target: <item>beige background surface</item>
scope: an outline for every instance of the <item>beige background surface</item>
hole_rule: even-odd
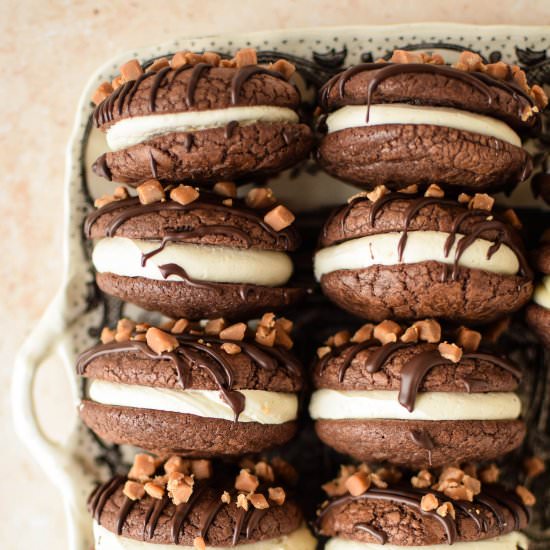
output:
[[[0,91],[0,162],[3,178],[0,188],[0,344],[0,434],[3,438],[0,466],[3,480],[0,495],[0,546],[3,550],[40,548],[61,550],[67,547],[61,500],[37,464],[15,437],[11,426],[9,388],[14,356],[24,337],[39,317],[54,294],[61,277],[62,190],[64,153],[78,96],[90,72],[115,53],[177,36],[304,26],[358,24],[379,24],[421,21],[449,21],[485,24],[550,24],[550,2],[546,0],[488,0],[481,2],[466,0],[347,0],[298,1],[294,0],[170,0],[113,0],[109,2],[45,0],[0,0],[0,69],[2,76]],[[66,412],[58,403],[66,388],[49,383],[45,372],[38,387],[47,424],[60,434]]]

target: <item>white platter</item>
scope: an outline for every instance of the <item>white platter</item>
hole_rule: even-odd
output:
[[[88,98],[100,82],[114,78],[120,64],[135,56],[142,62],[180,50],[211,50],[229,54],[241,47],[254,47],[260,51],[297,57],[299,67],[310,80],[323,80],[335,68],[386,55],[396,48],[420,49],[440,52],[451,62],[463,48],[478,51],[488,59],[519,63],[534,80],[550,82],[550,27],[468,26],[442,23],[369,27],[329,27],[176,39],[163,44],[118,55],[96,71],[84,88],[76,114],[73,132],[66,153],[65,193],[64,274],[60,289],[42,318],[21,348],[16,361],[12,392],[13,411],[17,432],[32,455],[64,495],[70,550],[89,550],[91,546],[91,521],[86,510],[86,499],[95,481],[106,477],[119,457],[116,450],[105,449],[78,420],[70,437],[61,445],[50,440],[38,422],[33,397],[33,387],[37,371],[47,359],[56,356],[63,363],[70,385],[75,417],[82,386],[75,373],[74,362],[76,355],[95,342],[100,326],[115,322],[119,307],[111,300],[99,299],[94,285],[88,247],[81,230],[84,217],[91,210],[93,199],[113,187],[90,173],[89,167],[105,146],[98,131],[91,130],[90,117],[93,108]],[[288,200],[296,210],[345,201],[354,189],[306,167],[290,180],[287,173],[275,185],[277,195]],[[536,205],[525,183],[512,197],[503,200],[518,206]],[[133,317],[148,315],[133,309]]]

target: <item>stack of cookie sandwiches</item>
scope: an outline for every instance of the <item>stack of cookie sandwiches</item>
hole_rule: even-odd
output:
[[[387,60],[353,66],[334,76],[319,92],[321,140],[316,154],[325,171],[365,189],[332,213],[324,225],[314,260],[315,275],[325,295],[340,307],[366,321],[353,331],[337,331],[317,350],[310,410],[318,436],[327,445],[366,464],[342,468],[340,477],[325,487],[331,499],[320,508],[317,526],[320,534],[331,537],[327,549],[438,548],[455,543],[461,548],[527,549],[525,538],[516,531],[525,527],[529,517],[524,505],[533,503],[533,497],[523,486],[514,495],[482,482],[473,463],[499,459],[522,444],[526,431],[517,390],[523,372],[488,335],[487,324],[500,322],[527,304],[534,292],[533,275],[523,243],[520,220],[513,210],[500,208],[491,194],[512,189],[531,173],[531,156],[522,146],[522,138],[540,126],[540,113],[548,101],[541,88],[528,86],[523,71],[500,62],[486,65],[478,54],[463,52],[453,66],[445,64],[441,56],[397,51]],[[540,302],[545,300],[543,282],[529,316],[543,327]],[[396,467],[421,470],[408,484]],[[372,462],[384,462],[393,465],[375,471]]]
[[[524,369],[509,358],[494,329],[524,307],[532,330],[550,346],[550,249],[544,239],[536,255],[526,253],[521,221],[512,209],[500,207],[493,194],[512,190],[530,175],[533,162],[522,140],[539,130],[547,99],[541,87],[529,85],[522,70],[499,61],[488,64],[476,53],[463,52],[451,66],[438,55],[397,50],[380,61],[349,67],[328,80],[318,93],[315,159],[326,172],[360,189],[324,221],[312,263],[320,291],[315,303],[342,315],[325,320],[319,348],[310,332],[317,319],[307,287],[310,262],[294,277],[294,255],[301,242],[294,215],[266,185],[268,179],[306,159],[314,146],[314,131],[303,119],[304,108],[292,64],[265,51],[262,65],[253,49],[242,49],[232,59],[213,53],[181,52],[147,62],[127,61],[113,81],[101,84],[94,94],[93,123],[105,134],[108,150],[92,164],[96,174],[113,182],[111,192],[97,199],[84,224],[99,290],[136,307],[135,321],[121,316],[101,330],[99,343],[79,355],[76,367],[85,384],[79,411],[84,424],[107,444],[135,447],[132,468],[96,487],[89,500],[97,550],[196,549],[313,550],[318,544],[308,529],[298,502],[316,501],[315,491],[344,454],[357,463],[340,466],[337,477],[322,486],[329,498],[319,506],[314,528],[329,550],[362,550],[442,548],[450,544],[465,550],[527,550],[526,528],[535,498],[526,486],[499,479],[498,461],[521,446],[526,434],[519,391]],[[287,446],[298,431],[302,396],[312,386],[309,410],[318,440],[311,429],[296,446]],[[316,473],[300,486],[295,468],[271,453],[281,447]],[[545,469],[543,463],[531,461],[526,480]],[[314,358],[309,381],[298,358]],[[543,276],[536,284],[532,264]]]
[[[77,371],[88,382],[80,407],[81,420],[105,442],[135,446],[150,454],[138,454],[127,478],[116,477],[96,489],[90,499],[90,511],[94,517],[96,549],[173,547],[270,549],[315,548],[315,541],[304,525],[301,511],[276,482],[277,466],[255,460],[236,466],[243,455],[255,455],[288,442],[297,432],[299,397],[304,387],[303,368],[292,352],[292,321],[273,313],[299,301],[306,291],[291,282],[293,265],[291,255],[301,243],[292,212],[277,200],[270,188],[252,185],[239,192],[239,187],[291,167],[309,154],[313,131],[299,119],[300,93],[290,80],[295,67],[283,60],[259,66],[255,51],[248,48],[225,60],[217,54],[181,52],[142,66],[136,59],[125,63],[112,83],[103,83],[94,94],[96,126],[105,133],[109,150],[95,161],[93,168],[98,175],[118,183],[111,194],[98,198],[84,225],[85,235],[93,241],[92,261],[99,289],[110,295],[171,319],[157,325],[121,318],[115,327],[103,327],[100,343],[78,356]],[[224,459],[214,469],[209,459]]]

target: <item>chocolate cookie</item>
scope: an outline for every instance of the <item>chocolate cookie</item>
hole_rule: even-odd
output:
[[[457,467],[446,468],[437,476],[425,469],[408,480],[402,471],[383,469],[373,472],[366,464],[356,466],[342,466],[340,477],[322,486],[331,498],[319,508],[316,526],[321,535],[331,537],[326,546],[326,550],[362,549],[382,549],[386,547],[442,548],[457,543],[462,547],[478,550],[486,547],[507,550],[528,550],[528,538],[518,531],[528,526],[529,508],[534,502],[534,496],[524,487],[519,485],[514,493],[495,483],[485,481],[487,475],[493,475],[495,468],[477,473],[474,469],[462,470]]]
[[[315,422],[315,429],[321,441],[340,452],[369,462],[382,461],[416,467],[440,466],[452,463],[495,459],[519,446],[525,436],[525,424],[519,419],[521,404],[515,392],[522,372],[510,361],[492,352],[478,349],[482,335],[463,327],[456,333],[443,335],[439,324],[433,320],[424,320],[404,328],[392,321],[385,321],[376,326],[369,324],[362,326],[351,338],[348,332],[339,332],[318,350],[319,359],[313,373],[314,390],[310,405],[310,413]]]
[[[513,211],[498,213],[492,211],[493,199],[486,195],[469,196],[462,194],[458,202],[444,198],[440,188],[432,184],[423,197],[387,192],[386,187],[378,187],[373,192],[352,197],[346,205],[335,211],[326,223],[320,238],[320,247],[315,256],[315,274],[325,294],[338,305],[350,312],[370,320],[379,321],[387,318],[410,319],[433,317],[469,323],[486,323],[518,309],[528,301],[533,291],[531,270],[525,259],[519,235],[513,226],[517,221]]]
[[[137,325],[126,319],[120,321],[116,331],[104,329],[101,343],[80,355],[77,364],[77,372],[88,379],[87,393],[80,406],[80,416],[87,426],[105,440],[119,444],[131,444],[159,454],[179,453],[188,456],[231,456],[258,452],[285,443],[293,437],[297,428],[298,396],[303,384],[302,367],[288,350],[293,346],[288,333],[293,323],[283,318],[278,319],[272,314],[265,314],[254,332],[243,323],[227,326],[223,319],[212,320],[202,327],[182,319],[166,327],[169,332],[143,324]]]
[[[170,317],[184,317],[194,319],[224,316],[231,318],[247,318],[266,311],[280,309],[299,300],[304,294],[304,288],[286,286],[294,268],[287,253],[295,250],[301,241],[292,224],[294,217],[290,211],[276,202],[270,190],[254,188],[244,200],[182,185],[164,190],[157,180],[149,180],[138,187],[138,197],[129,198],[124,188],[119,188],[113,197],[104,197],[95,202],[101,207],[89,215],[83,229],[89,238],[96,240],[92,257],[98,285],[105,292],[149,310],[158,311]],[[235,185],[221,182],[214,189],[234,194]]]
[[[415,183],[424,186],[436,181],[444,188],[477,192],[511,188],[528,177],[532,168],[531,158],[523,148],[518,132],[540,125],[540,112],[548,101],[540,86],[528,87],[524,72],[500,62],[484,66],[480,55],[464,51],[454,66],[445,65],[442,57],[397,50],[388,62],[364,63],[345,70],[328,81],[320,91],[319,102],[323,115],[319,128],[324,134],[317,152],[318,161],[328,173],[367,189],[382,183],[392,189],[399,189]]]
[[[545,347],[550,348],[550,242],[544,242],[534,254],[534,263],[536,268],[542,275],[541,279],[535,289],[532,302],[526,309],[526,319],[530,327],[541,341]]]
[[[150,455],[137,455],[127,477],[118,476],[97,487],[88,499],[88,509],[94,520],[95,550],[106,550],[117,547],[131,548],[135,545],[153,550],[161,544],[203,550],[214,548],[242,547],[248,550],[291,550],[296,548],[314,550],[316,541],[305,525],[301,510],[279,484],[282,480],[276,475],[276,469],[266,462],[250,463],[248,468],[240,470],[226,464],[212,464],[206,460],[187,461],[178,456],[172,456],[164,464]]]
[[[94,113],[94,123],[105,133],[110,151],[98,158],[93,171],[110,180],[134,184],[152,177],[165,182],[185,181],[204,184],[227,179],[234,179],[275,173],[290,167],[307,156],[312,145],[312,133],[309,127],[301,122],[297,111],[301,101],[299,91],[288,80],[295,70],[293,64],[280,60],[268,66],[258,65],[255,51],[251,49],[238,51],[234,59],[222,59],[215,53],[196,54],[181,51],[169,59],[157,60],[144,71],[137,60],[130,61],[121,67],[121,74],[112,84],[104,83],[96,91],[93,98],[98,104]]]

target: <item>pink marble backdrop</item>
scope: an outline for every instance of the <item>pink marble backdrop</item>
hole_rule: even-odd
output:
[[[15,437],[11,426],[8,392],[14,354],[27,333],[44,310],[59,284],[61,275],[62,202],[64,150],[71,129],[73,113],[81,90],[90,72],[113,54],[177,36],[304,26],[359,24],[384,24],[423,21],[449,21],[482,24],[550,24],[550,2],[546,0],[487,0],[483,2],[464,0],[338,0],[297,1],[293,0],[203,0],[195,2],[184,0],[114,0],[107,2],[48,0],[3,0],[0,4],[0,65],[3,77],[0,92],[2,115],[0,123],[0,164],[4,180],[0,186],[0,311],[0,388],[0,434],[4,440],[0,460],[4,476],[0,501],[0,547],[4,550],[27,548],[66,549],[62,504],[56,491]],[[40,378],[37,391],[47,425],[61,434],[68,404],[63,398],[67,388],[49,383],[49,377],[57,365],[51,364]]]

